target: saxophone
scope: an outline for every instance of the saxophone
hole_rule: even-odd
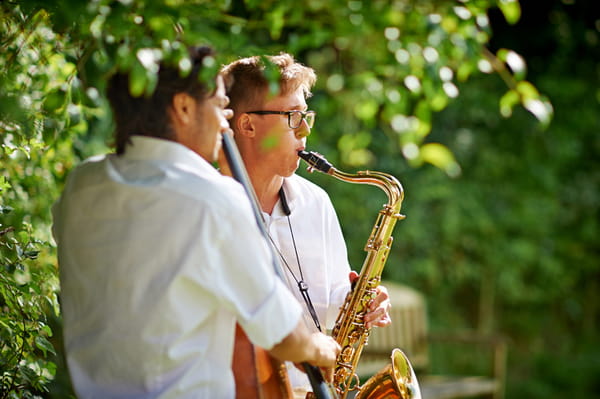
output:
[[[333,380],[335,390],[341,399],[345,399],[350,392],[356,391],[354,398],[361,399],[395,398],[404,399],[421,399],[420,389],[410,361],[400,349],[393,349],[391,356],[391,363],[361,385],[356,370],[362,351],[368,340],[370,329],[365,327],[363,319],[368,309],[368,304],[375,296],[393,239],[392,232],[396,222],[406,217],[399,213],[404,195],[403,187],[395,177],[385,173],[374,171],[360,171],[355,174],[349,174],[338,170],[319,154],[312,152],[301,151],[297,154],[309,165],[309,171],[317,170],[343,181],[351,183],[377,186],[386,193],[388,200],[379,213],[365,248],[367,255],[359,275],[340,310],[332,334],[342,349],[336,361]]]

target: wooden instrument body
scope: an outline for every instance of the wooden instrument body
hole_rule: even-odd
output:
[[[287,370],[284,363],[273,357],[264,349],[256,346],[252,344],[238,323],[236,327],[235,342],[232,366],[236,385],[236,398],[243,399],[287,399],[292,398],[292,389],[287,374]]]

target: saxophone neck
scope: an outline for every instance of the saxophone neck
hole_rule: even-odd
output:
[[[387,206],[398,211],[404,198],[404,191],[400,182],[393,176],[386,173],[375,171],[360,171],[354,174],[343,172],[337,169],[321,155],[315,152],[299,151],[298,154],[308,165],[308,171],[312,173],[315,170],[328,174],[340,180],[351,183],[358,184],[365,184],[379,187],[385,192],[388,198],[388,202]]]

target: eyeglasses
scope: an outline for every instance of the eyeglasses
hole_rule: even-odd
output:
[[[315,111],[305,111],[293,110],[291,111],[251,111],[246,113],[250,114],[267,115],[271,114],[286,115],[288,116],[288,124],[289,128],[294,129],[298,129],[301,125],[303,120],[306,122],[309,128],[312,128],[314,124],[316,113]]]

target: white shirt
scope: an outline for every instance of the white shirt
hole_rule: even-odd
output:
[[[279,342],[293,330],[300,317],[301,307],[273,272],[272,260],[264,239],[260,235],[242,187],[232,179],[221,175],[205,160],[187,148],[174,142],[146,137],[135,137],[123,156],[109,155],[88,160],[71,173],[62,196],[53,208],[55,222],[53,229],[58,246],[66,355],[75,391],[80,398],[234,398],[235,390],[231,365],[236,319],[254,343],[268,349]]]
[[[327,193],[317,185],[298,175],[295,174],[284,180],[283,186],[290,213],[289,218],[294,238],[293,241],[287,218],[279,200],[270,216],[263,212],[269,233],[275,245],[280,251],[296,278],[300,280],[300,273],[294,247],[295,242],[303,278],[308,286],[308,292],[319,319],[323,332],[333,327],[346,295],[350,288],[349,279],[350,266],[348,260],[346,246],[335,210]],[[299,291],[296,281],[286,266],[282,263],[290,290],[302,305],[304,321],[313,331],[317,330]],[[310,389],[310,384],[306,376],[288,361],[288,374],[293,387],[303,386]]]

